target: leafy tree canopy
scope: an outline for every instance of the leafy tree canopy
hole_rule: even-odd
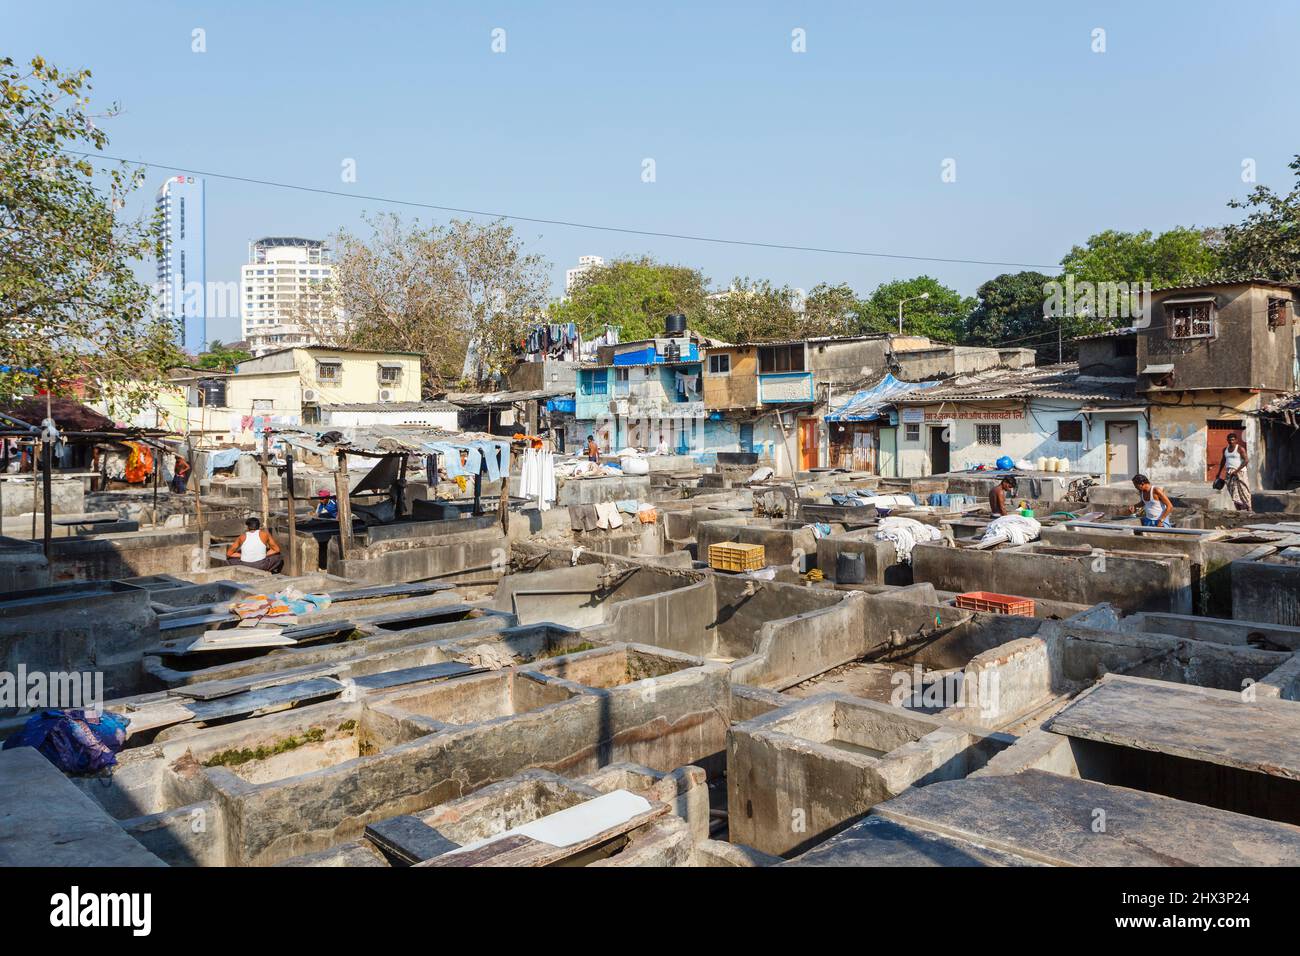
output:
[[[144,401],[165,372],[183,358],[175,345],[176,330],[156,309],[151,290],[134,277],[132,261],[158,253],[158,233],[153,220],[128,221],[118,213],[125,197],[142,183],[142,172],[120,165],[95,166],[90,159],[69,155],[69,151],[94,153],[108,146],[108,138],[89,106],[90,71],[64,72],[36,56],[26,68],[7,58],[0,58],[0,363],[41,369],[39,379],[55,388],[80,386],[93,397],[111,393],[132,406]],[[26,383],[12,379],[1,384],[9,391]]]
[[[683,266],[664,264],[644,256],[639,258],[617,259],[582,273],[566,299],[550,304],[549,321],[560,323],[574,322],[585,337],[599,336],[607,325],[618,327],[623,341],[633,341],[662,334],[665,316],[676,313],[686,314],[690,325],[695,325],[703,311],[708,281],[700,271]]]

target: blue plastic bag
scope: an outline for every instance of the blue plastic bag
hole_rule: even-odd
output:
[[[34,747],[61,770],[67,773],[96,773],[116,766],[116,755],[124,746],[129,718],[110,713],[103,713],[96,717],[88,715],[82,710],[47,709],[30,717],[21,729],[4,741],[3,750],[26,745]]]
[[[1008,471],[1014,469],[1014,460],[1009,456],[1002,456],[996,460],[996,467],[1000,470]]]

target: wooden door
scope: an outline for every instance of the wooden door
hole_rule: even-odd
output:
[[[1106,429],[1107,459],[1107,482],[1116,482],[1130,479],[1137,473],[1138,463],[1138,427],[1136,421],[1116,421],[1107,423]]]
[[[819,454],[817,430],[817,419],[800,419],[799,424],[799,430],[800,470],[808,470],[819,466]]]
[[[1243,436],[1243,423],[1239,421],[1207,421],[1206,456],[1206,480],[1211,482],[1215,479],[1223,453],[1226,448],[1228,435],[1236,434],[1240,440]]]

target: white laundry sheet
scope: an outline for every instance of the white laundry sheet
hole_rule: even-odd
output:
[[[448,852],[448,856],[476,849],[515,835],[522,835],[554,847],[564,847],[580,843],[651,809],[651,804],[646,798],[620,789],[566,809],[556,812]]]
[[[924,524],[914,519],[898,516],[889,516],[880,520],[875,537],[880,540],[889,540],[894,544],[898,561],[910,564],[912,551],[916,543],[939,540],[943,537],[942,532],[936,527]]]
[[[1042,527],[1036,519],[1016,514],[996,517],[987,527],[981,539],[982,543],[994,540],[1006,540],[1018,546],[1038,539]]]

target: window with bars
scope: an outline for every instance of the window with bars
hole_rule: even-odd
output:
[[[1169,338],[1177,339],[1213,336],[1214,303],[1205,302],[1166,306],[1166,312]]]
[[[1288,300],[1280,298],[1270,297],[1268,300],[1268,324],[1270,329],[1274,329],[1282,325],[1285,325],[1287,321],[1287,312]]]
[[[316,376],[318,384],[338,384],[341,380],[341,363],[333,362],[322,362],[317,362],[316,371]]]
[[[905,440],[913,442],[920,440],[920,423],[905,423]]]
[[[1064,443],[1080,443],[1083,439],[1083,423],[1078,420],[1058,420],[1058,441]]]
[[[976,429],[976,443],[980,445],[1001,446],[1001,428],[1000,424],[977,424]]]

